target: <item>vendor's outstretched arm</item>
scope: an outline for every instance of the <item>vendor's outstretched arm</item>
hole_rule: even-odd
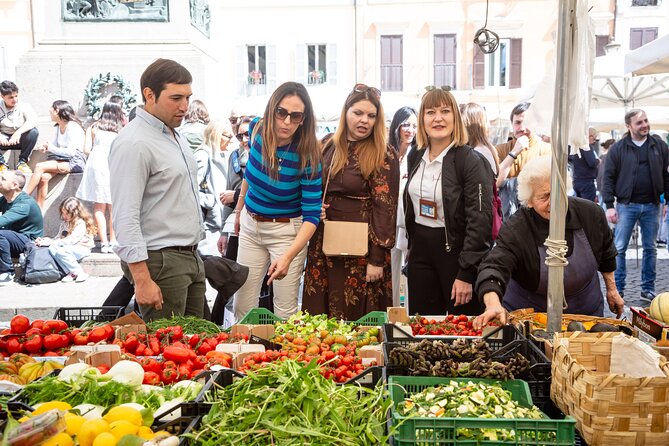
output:
[[[496,319],[500,321],[504,326],[507,322],[507,313],[501,303],[500,298],[496,292],[488,292],[484,294],[483,299],[486,309],[484,312],[475,319],[473,325],[475,330],[480,330],[491,321]]]
[[[604,280],[606,289],[606,296],[607,302],[609,306],[610,311],[616,314],[618,319],[622,316],[624,311],[624,300],[620,295],[618,291],[615,283],[614,272],[601,272],[602,276]]]

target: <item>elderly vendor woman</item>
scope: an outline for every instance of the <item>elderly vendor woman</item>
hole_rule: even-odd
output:
[[[523,206],[502,227],[494,247],[480,265],[475,289],[487,309],[474,323],[479,327],[496,318],[505,324],[507,311],[523,308],[532,308],[536,311],[545,312],[547,307],[548,268],[545,263],[546,251],[544,244],[549,232],[551,159],[548,155],[532,159],[524,168],[518,178],[518,197]],[[606,300],[611,311],[621,315],[625,303],[616,288],[614,277],[617,251],[602,208],[590,201],[569,196],[565,227],[565,239],[568,246],[567,259],[569,263],[564,269],[564,290],[567,306],[566,313],[602,316],[604,303],[597,271],[601,272],[606,288]]]

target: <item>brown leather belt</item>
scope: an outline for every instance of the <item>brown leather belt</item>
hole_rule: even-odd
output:
[[[198,245],[192,245],[188,246],[172,246],[161,248],[160,251],[170,250],[182,252],[191,252],[191,253],[196,251]]]
[[[248,213],[250,217],[257,221],[262,222],[283,223],[288,223],[292,220],[291,219],[287,217],[279,217],[275,218],[265,217],[257,214],[249,213]]]

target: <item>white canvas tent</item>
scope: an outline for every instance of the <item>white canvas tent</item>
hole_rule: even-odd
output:
[[[669,74],[669,34],[668,34],[636,49],[625,55],[625,73],[630,73],[634,75]]]

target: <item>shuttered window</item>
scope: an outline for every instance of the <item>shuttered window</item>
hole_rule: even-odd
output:
[[[596,57],[604,56],[606,53],[606,46],[610,41],[610,37],[607,35],[596,35]]]
[[[500,39],[500,44],[498,49],[492,54],[483,54],[475,44],[474,48],[473,81],[473,88],[480,89],[487,87],[495,87],[518,88],[522,87],[522,39]]]
[[[443,86],[447,85],[455,89],[456,85],[456,34],[441,34],[434,36],[434,85],[439,86]]]
[[[380,40],[381,44],[381,64],[380,68],[381,74],[381,89],[385,91],[402,91],[403,87],[403,44],[401,35],[394,35],[392,36],[381,36]]]
[[[266,65],[266,47],[263,45],[247,45],[248,77],[248,84],[265,84],[267,72]]]
[[[658,35],[658,28],[630,28],[630,50],[634,50],[656,39]]]
[[[307,45],[308,67],[308,76],[307,74],[308,84],[320,84],[326,81],[327,68],[326,45],[322,44],[323,45]]]

